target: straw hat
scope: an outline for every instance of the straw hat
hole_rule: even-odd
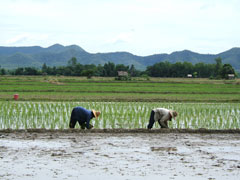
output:
[[[92,111],[96,119],[100,114],[100,112],[99,111],[95,111],[94,108]]]
[[[178,114],[176,111],[170,110],[170,114],[172,117],[172,119],[173,117],[175,121],[176,119],[176,117]]]

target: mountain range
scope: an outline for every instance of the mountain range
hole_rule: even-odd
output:
[[[221,57],[223,63],[228,63],[232,65],[236,71],[240,72],[240,48],[233,48],[224,52],[217,54],[201,54],[187,50],[179,51],[174,52],[170,54],[158,54],[147,56],[140,56],[134,55],[128,52],[121,52],[99,53],[89,53],[79,46],[75,45],[65,46],[58,44],[56,44],[49,47],[45,48],[39,46],[19,47],[8,47],[0,46],[0,67],[8,69],[13,69],[19,67],[35,67],[40,68],[45,62],[47,66],[62,66],[66,65],[69,60],[73,57],[77,57],[77,62],[83,64],[93,64],[97,65],[100,64],[102,65],[108,62],[112,62],[115,64],[133,65],[140,70],[144,70],[146,67],[162,61],[169,61],[170,63],[181,62],[190,62],[194,64],[199,62],[208,63],[212,64],[215,63],[215,58]]]

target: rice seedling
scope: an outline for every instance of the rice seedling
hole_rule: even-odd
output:
[[[0,129],[25,129],[34,128],[55,129],[67,129],[72,109],[76,106],[81,106],[89,109],[93,109],[101,111],[101,116],[97,119],[93,118],[91,121],[95,128],[100,129],[108,128],[112,129],[119,128],[131,129],[136,128],[146,128],[148,123],[150,114],[152,109],[158,107],[162,107],[176,110],[178,113],[178,117],[170,122],[169,123],[169,128],[187,128],[196,129],[200,128],[213,129],[239,129],[240,125],[240,115],[239,103],[225,103],[221,104],[217,103],[160,103],[138,102],[0,102]],[[158,123],[155,123],[154,128],[159,128]],[[79,128],[78,124],[76,128]]]

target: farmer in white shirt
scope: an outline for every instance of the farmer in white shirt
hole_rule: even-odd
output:
[[[168,121],[170,121],[177,116],[177,112],[176,111],[163,108],[156,108],[151,111],[151,113],[149,123],[147,127],[149,129],[151,129],[152,128],[154,123],[157,121],[161,127],[162,128],[168,128]]]

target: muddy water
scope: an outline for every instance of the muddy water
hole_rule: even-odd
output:
[[[83,179],[83,178],[91,180],[102,179],[126,180],[131,179],[135,180],[164,179],[239,179],[240,175],[240,133],[176,133],[93,133],[71,132],[22,132],[0,132],[0,179]]]

